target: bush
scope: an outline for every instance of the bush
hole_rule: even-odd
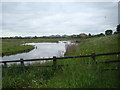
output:
[[[120,24],[118,25],[117,26],[117,32],[120,32]]]
[[[111,30],[106,30],[105,33],[107,35],[112,35],[113,31]]]

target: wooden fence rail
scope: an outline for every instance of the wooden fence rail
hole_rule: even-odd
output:
[[[120,54],[120,52],[113,52],[111,53],[105,53],[99,54],[93,53],[89,55],[73,56],[69,57],[59,57],[53,56],[53,58],[43,58],[33,59],[29,59],[23,60],[22,58],[19,60],[14,60],[10,61],[12,60],[6,61],[6,60],[4,61],[0,61],[0,63],[4,63],[4,67],[5,65],[7,68],[7,63],[16,62],[20,62],[22,67],[24,67],[24,62],[33,61],[40,61],[47,60],[45,61],[52,60],[53,60],[53,65],[52,66],[54,70],[56,70],[57,64],[57,60],[64,59],[77,58],[81,58],[90,57],[94,60],[92,61],[96,61],[96,56],[103,56],[112,55],[116,55]],[[112,61],[100,62],[103,63],[109,63],[116,62],[120,62],[120,60],[114,60],[116,61]],[[42,66],[45,67],[52,67],[50,66]],[[39,67],[41,67],[40,65]]]
[[[104,63],[108,64],[109,63],[113,63],[120,62],[120,60],[110,60],[112,61],[107,61],[101,62],[99,63]]]

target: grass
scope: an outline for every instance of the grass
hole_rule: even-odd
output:
[[[64,64],[64,65],[68,64],[68,66],[63,67],[62,70],[58,70],[55,72],[53,72],[51,68],[33,68],[27,69],[19,68],[19,65],[14,65],[9,68],[3,68],[3,87],[6,88],[16,88],[20,87],[25,88],[120,88],[120,83],[119,79],[120,75],[120,71],[118,70],[114,71],[108,70],[110,71],[104,71],[103,69],[109,68],[113,68],[120,67],[120,64],[118,63],[106,64],[95,64],[92,60],[91,58],[80,58],[78,59],[71,59],[59,60],[58,59],[57,64]],[[75,46],[70,47],[69,49],[70,49],[66,56],[89,55],[87,54],[96,53],[104,53],[115,52],[120,51],[118,44],[119,45],[118,39],[119,41],[119,36],[117,35],[109,35],[111,36],[106,36],[100,37],[90,38],[80,41],[81,42],[79,45]],[[96,58],[96,59],[98,63],[102,61],[112,60],[116,60],[120,58],[120,55],[114,55],[110,56],[101,56]],[[44,64],[52,64],[52,62],[48,62]],[[40,63],[36,63],[33,65],[37,65]]]
[[[53,74],[50,68],[45,69],[47,68],[40,69],[42,68],[34,68],[26,70],[22,68],[21,68],[18,66],[13,65],[13,67],[12,65],[9,69],[5,68],[3,70],[3,89],[4,87],[11,88],[31,88],[41,86],[46,83],[50,76]]]
[[[54,78],[50,79],[46,86],[45,84],[44,87],[61,88],[118,88],[120,83],[119,79],[120,73],[120,71],[102,71],[103,69],[108,68],[115,68],[120,66],[120,64],[117,63],[113,64],[107,64],[109,65],[103,64],[97,64],[99,65],[94,64],[91,60],[93,60],[90,58],[83,58],[79,59],[73,59],[65,60],[64,63],[67,64],[65,63],[69,64],[69,66],[64,68],[64,71],[61,73],[57,74]],[[115,52],[119,51],[119,48],[118,43],[119,45],[118,38],[120,38],[116,35],[111,35],[113,36],[108,36],[95,38],[91,38],[86,40],[86,42],[82,43],[78,46],[75,48],[77,49],[67,55],[68,56],[85,55],[87,55],[93,53],[102,53]],[[119,59],[120,56],[118,55],[115,55],[111,56],[106,56],[98,57],[95,59],[99,62],[101,61],[112,60]],[[63,61],[60,61],[60,63],[63,63]],[[93,64],[85,64],[87,63],[91,63]]]
[[[2,48],[1,46],[0,50],[2,54],[2,56],[7,55],[11,55],[15,54],[29,51],[35,48],[33,47],[35,46],[29,45],[20,45],[23,44],[22,40],[18,40],[6,39],[7,40],[2,40]]]

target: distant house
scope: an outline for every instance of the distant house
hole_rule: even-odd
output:
[[[83,33],[79,34],[80,37],[84,37],[89,36],[87,34]]]

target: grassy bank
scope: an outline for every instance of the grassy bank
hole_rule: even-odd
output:
[[[107,64],[94,64],[94,63],[91,58],[83,58],[79,59],[72,59],[60,61],[58,62],[61,63],[67,64],[69,65],[68,67],[64,67],[64,69],[62,73],[60,71],[55,77],[51,78],[47,84],[42,87],[64,88],[118,88],[120,83],[119,79],[120,75],[120,71],[118,70],[114,71],[108,70],[110,71],[104,71],[104,69],[106,69],[120,67],[120,65],[119,63]],[[113,36],[108,36],[95,38],[91,38],[87,39],[82,43],[80,43],[74,50],[72,47],[73,51],[68,53],[67,56],[85,55],[87,55],[93,53],[102,53],[115,52],[120,51],[119,46],[118,37],[119,39],[118,35],[111,35]],[[111,56],[105,56],[97,57],[96,59],[98,63],[102,61],[113,60],[119,60],[120,56],[120,55],[115,55]]]
[[[53,72],[51,68],[35,68],[25,69],[19,68],[19,66],[18,65],[14,65],[9,68],[3,68],[3,87],[6,88],[6,87],[11,88],[15,87],[16,88],[20,87],[27,88],[118,88],[120,84],[119,78],[120,76],[120,72],[119,70],[113,71],[104,71],[103,69],[109,68],[113,68],[120,67],[120,65],[119,63],[107,64],[95,64],[92,60],[91,58],[81,58],[77,59],[73,59],[59,60],[58,59],[57,64],[64,64],[64,65],[68,64],[69,65],[62,68],[64,69],[60,70],[59,70],[54,73]],[[81,43],[77,46],[73,46],[69,48],[68,47],[69,51],[66,56],[70,56],[85,55],[93,53],[104,53],[115,52],[120,51],[119,46],[119,41],[118,43],[119,38],[118,35],[109,35],[111,36],[107,36],[92,38],[90,38],[80,41]],[[111,56],[105,56],[97,57],[96,59],[98,63],[102,61],[111,60],[115,60],[120,58],[120,55],[115,55]],[[44,65],[49,64],[53,64],[50,62],[48,62]],[[37,62],[35,65],[38,64]]]
[[[24,52],[27,52],[35,48],[33,47],[35,46],[29,45],[24,45],[24,46],[20,44],[23,44],[22,39],[21,41],[19,40],[15,40],[9,39],[7,40],[2,40],[2,48],[1,46],[0,50],[2,54],[2,56],[7,55],[11,55]]]

